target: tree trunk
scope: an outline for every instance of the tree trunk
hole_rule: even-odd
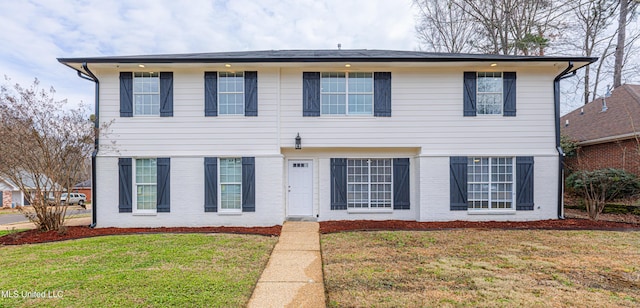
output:
[[[624,57],[625,39],[626,33],[626,29],[628,10],[628,0],[620,0],[620,13],[619,17],[618,30],[617,43],[615,53],[614,76],[614,80],[613,87],[616,88],[621,86],[622,69]]]

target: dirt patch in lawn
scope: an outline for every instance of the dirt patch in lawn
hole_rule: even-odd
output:
[[[594,221],[586,219],[566,219],[562,220],[548,220],[517,222],[502,222],[492,221],[482,222],[462,221],[440,222],[423,222],[394,220],[376,221],[369,220],[349,221],[326,221],[320,223],[320,232],[324,234],[343,231],[366,230],[424,230],[463,229],[467,228],[486,229],[529,229],[552,230],[606,230],[635,231],[640,230],[640,224],[609,221]]]
[[[64,232],[51,231],[43,232],[36,230],[31,230],[9,234],[4,236],[0,237],[0,245],[17,245],[39,243],[58,241],[106,235],[137,234],[152,233],[223,233],[250,234],[270,236],[279,236],[281,231],[281,226],[261,227],[182,227],[144,228],[90,228],[86,226],[73,226],[66,228]]]

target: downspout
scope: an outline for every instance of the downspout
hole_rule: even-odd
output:
[[[92,153],[91,163],[92,181],[92,223],[88,226],[94,229],[97,223],[96,206],[97,201],[96,194],[97,190],[96,187],[96,158],[98,153],[99,145],[99,82],[98,78],[94,75],[88,67],[87,63],[83,61],[82,66],[84,73],[77,69],[77,73],[80,78],[91,81],[95,82],[95,110],[94,129],[95,127],[94,136],[94,150]]]
[[[554,90],[555,122],[556,147],[559,157],[558,182],[558,198],[557,211],[558,219],[564,219],[563,210],[564,205],[563,201],[564,183],[564,157],[565,155],[562,149],[560,141],[560,81],[563,79],[575,76],[576,72],[574,70],[572,75],[567,75],[570,70],[574,67],[573,61],[569,61],[568,66],[558,75],[554,79]]]

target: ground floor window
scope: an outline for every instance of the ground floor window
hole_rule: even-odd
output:
[[[392,188],[393,184],[392,167],[392,163],[391,159],[347,159],[347,204],[348,208],[357,209],[390,209],[392,206]]]
[[[469,209],[486,209],[490,210],[513,209],[514,197],[513,191],[514,185],[514,159],[510,157],[469,157],[467,164],[467,184]]]
[[[242,158],[220,158],[220,208],[223,212],[225,210],[232,211],[242,211]]]
[[[135,159],[135,173],[134,180],[135,178],[136,198],[136,210],[143,211],[147,210],[151,211],[155,211],[157,207],[157,163],[156,159],[146,158],[144,159]]]

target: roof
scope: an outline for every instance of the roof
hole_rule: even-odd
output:
[[[563,56],[559,57],[537,56],[522,56],[487,54],[467,54],[439,53],[416,51],[379,50],[360,49],[352,50],[334,49],[332,50],[275,50],[203,53],[144,55],[93,57],[71,58],[58,58],[59,62],[67,64],[74,63],[138,63],[142,62],[149,63],[209,63],[232,62],[327,62],[341,61],[362,62],[451,62],[474,61],[507,61],[544,62],[569,61],[594,63],[599,58]]]
[[[74,185],[74,188],[91,188],[92,184],[92,183],[91,179],[89,179],[78,183]]]
[[[581,143],[598,143],[629,138],[640,133],[640,85],[634,85],[626,84],[614,89],[609,98],[599,98],[561,117],[561,129],[562,133]],[[607,110],[603,112],[603,99],[606,102]],[[569,126],[564,126],[567,120],[569,121]]]

